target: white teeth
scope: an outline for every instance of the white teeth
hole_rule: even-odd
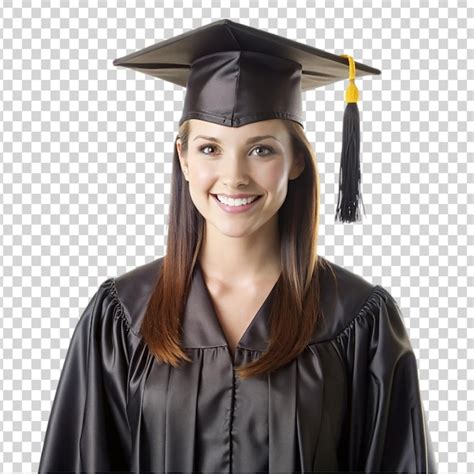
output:
[[[260,196],[249,197],[251,198],[240,199],[242,198],[236,199],[228,198],[224,196],[220,195],[217,195],[218,200],[230,206],[240,206],[248,204],[252,202],[258,198]]]

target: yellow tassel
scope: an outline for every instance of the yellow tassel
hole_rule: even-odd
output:
[[[359,92],[354,82],[355,78],[355,64],[352,57],[344,54],[342,57],[348,58],[349,66],[349,84],[345,92],[345,100],[347,104],[344,111],[342,145],[339,180],[339,193],[335,219],[344,222],[355,222],[361,218],[359,203],[364,207],[360,190],[361,177],[360,168],[360,135],[359,112],[357,104],[359,96]]]
[[[348,59],[349,63],[349,84],[345,92],[345,97],[344,99],[346,103],[356,103],[359,98],[359,91],[355,84],[355,64],[352,56],[345,54],[339,55]]]

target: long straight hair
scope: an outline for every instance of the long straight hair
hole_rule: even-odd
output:
[[[331,270],[326,260],[317,254],[317,242],[319,222],[320,191],[319,178],[315,153],[302,128],[297,122],[282,119],[290,136],[293,154],[303,153],[305,165],[299,177],[288,182],[287,196],[278,213],[282,273],[276,285],[269,313],[270,330],[267,348],[258,359],[248,364],[236,367],[236,374],[243,378],[266,374],[288,363],[300,354],[308,344],[316,325],[323,316],[320,307],[320,286],[319,271],[323,266]],[[181,345],[181,323],[191,282],[192,273],[202,246],[205,227],[205,220],[194,205],[180,166],[176,145],[178,138],[182,140],[182,151],[187,154],[190,128],[189,120],[181,125],[175,140],[172,168],[171,199],[169,209],[167,250],[140,328],[140,332],[149,350],[160,361],[178,368],[183,361],[193,362]]]

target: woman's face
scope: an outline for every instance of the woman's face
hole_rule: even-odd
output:
[[[277,119],[255,122],[237,128],[220,125],[192,118],[191,122],[187,156],[182,153],[181,140],[176,141],[182,171],[189,182],[190,195],[195,205],[205,220],[226,235],[235,237],[252,234],[277,214],[287,195],[288,180],[298,177],[304,166],[303,158],[295,159],[291,149],[290,137],[281,120]],[[229,212],[223,209],[216,200],[215,195],[234,196],[238,194],[258,195],[262,196],[245,212]]]

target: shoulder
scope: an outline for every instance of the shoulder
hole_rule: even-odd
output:
[[[317,327],[313,336],[313,342],[321,342],[329,339],[333,339],[352,323],[364,310],[370,301],[378,294],[385,292],[383,288],[370,282],[365,278],[323,257],[318,257],[322,259],[322,264],[319,271],[320,293],[320,306],[323,314],[323,318]]]
[[[321,256],[322,264],[319,268],[320,295],[320,304],[323,315],[323,319],[316,329],[311,342],[319,342],[334,338],[353,322],[377,296],[391,296],[381,287],[373,284],[363,277]],[[160,257],[152,261],[137,267],[112,279],[111,291],[122,307],[122,312],[134,334],[138,334],[141,323],[165,257]]]
[[[141,322],[156,282],[160,270],[163,263],[164,257],[160,257],[152,261],[134,268],[114,278],[113,290],[116,294],[116,298],[120,301],[124,315],[127,319],[131,330],[134,334],[138,334]]]

